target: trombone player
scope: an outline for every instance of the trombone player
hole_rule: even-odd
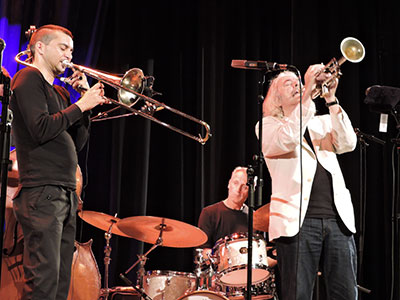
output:
[[[346,187],[336,155],[352,151],[356,147],[357,139],[349,118],[339,103],[335,95],[339,80],[328,73],[324,73],[324,65],[311,65],[305,74],[305,86],[303,87],[298,75],[290,71],[283,71],[271,79],[269,88],[263,104],[263,126],[262,149],[272,180],[272,192],[270,205],[269,238],[276,242],[278,266],[281,277],[281,300],[311,300],[317,272],[321,269],[329,299],[357,300],[356,265],[356,249],[353,235],[355,231],[354,213],[350,194]],[[329,115],[315,116],[316,110],[312,95],[318,84],[328,80],[332,81],[324,98],[325,103],[329,110]],[[300,110],[300,89],[302,89],[302,110]],[[302,126],[300,129],[300,118],[302,118]]]
[[[90,89],[84,73],[74,72],[70,79],[71,86],[80,91],[87,90],[75,104],[71,104],[70,97],[65,89],[53,84],[54,78],[65,71],[63,61],[72,61],[73,39],[71,32],[65,28],[55,25],[44,25],[32,34],[29,45],[31,64],[15,74],[11,83],[13,94],[10,101],[10,107],[13,112],[12,133],[15,143],[19,167],[20,187],[14,198],[14,210],[16,217],[22,228],[24,236],[24,264],[25,282],[22,299],[43,299],[56,300],[67,299],[69,288],[76,227],[76,212],[78,201],[76,193],[76,167],[78,162],[77,151],[81,150],[87,141],[90,122],[88,113],[93,107],[105,103],[103,85],[99,82]]]

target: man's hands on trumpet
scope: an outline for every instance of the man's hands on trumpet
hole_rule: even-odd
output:
[[[312,92],[316,89],[318,84],[321,84],[326,81],[332,78],[332,74],[328,72],[324,72],[325,65],[321,64],[314,64],[316,65],[311,65],[308,69],[305,74],[305,92],[304,90],[305,99],[312,99]],[[336,96],[335,96],[338,85],[338,78],[333,79],[335,80],[331,80],[329,86],[327,86],[328,92],[324,97],[326,103],[330,103],[336,101]],[[331,106],[333,110],[340,109],[337,107]]]

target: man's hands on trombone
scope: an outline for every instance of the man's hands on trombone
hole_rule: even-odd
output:
[[[86,91],[90,89],[86,76],[84,73],[77,70],[69,77],[68,78],[68,84],[69,84],[77,91],[82,94],[86,92]]]
[[[86,91],[82,97],[76,103],[76,105],[80,108],[82,112],[90,110],[95,107],[95,106],[105,104],[103,103],[108,103],[108,101],[104,95],[104,85],[100,82],[98,82]],[[77,81],[74,82],[78,85]]]

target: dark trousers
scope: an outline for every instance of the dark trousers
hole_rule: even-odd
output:
[[[59,186],[47,185],[38,187],[22,188],[16,196],[13,204],[16,217],[22,228],[24,236],[24,255],[23,259],[25,278],[25,285],[22,299],[27,300],[63,300],[67,299],[70,281],[72,259],[73,257],[76,226],[76,218],[77,198],[74,191],[67,190]]]
[[[278,265],[280,274],[281,300],[311,300],[316,277],[320,265],[323,276],[327,294],[327,299],[332,300],[357,300],[357,281],[356,277],[357,263],[356,249],[353,235],[345,227],[342,222],[334,219],[305,218],[299,234],[293,237],[280,237],[276,242]],[[296,262],[297,264],[297,275],[296,272]],[[296,249],[299,244],[299,250]],[[297,252],[299,256],[297,260]]]

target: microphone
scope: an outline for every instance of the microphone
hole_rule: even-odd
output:
[[[260,61],[240,60],[232,60],[231,66],[234,68],[246,69],[253,70],[267,71],[287,70],[291,70],[296,69],[295,67],[290,65],[284,64],[279,64],[275,62]]]
[[[6,45],[5,41],[1,38],[0,39],[0,84],[3,83],[3,70],[2,66],[3,52]]]

